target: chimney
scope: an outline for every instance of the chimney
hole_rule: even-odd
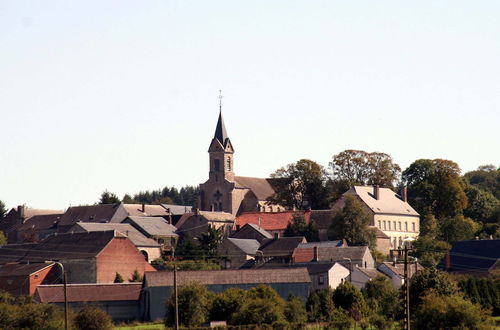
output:
[[[448,251],[445,256],[445,271],[446,271],[451,268],[451,259],[449,251]]]
[[[18,213],[20,217],[24,218],[25,214],[25,205],[18,205],[17,210]]]
[[[393,265],[395,268],[396,265],[396,261],[397,259],[394,255],[393,261]]]
[[[374,198],[377,200],[379,200],[379,185],[374,185],[373,188],[374,188],[373,191]]]
[[[198,208],[194,208],[194,215],[198,216],[199,213],[198,210],[199,212]]]
[[[141,212],[144,213],[145,213],[145,203],[142,203]]]
[[[318,262],[319,261],[318,252],[318,248],[319,247],[315,246],[313,248],[313,260],[314,262]]]
[[[409,201],[408,200],[407,191],[407,187],[405,186],[404,185],[401,189],[401,199],[405,202]]]

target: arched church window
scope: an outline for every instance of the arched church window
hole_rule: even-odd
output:
[[[230,171],[231,171],[231,159],[229,156],[227,159],[227,170]]]
[[[215,172],[219,172],[220,170],[220,161],[219,159],[215,159],[214,162],[214,168]]]

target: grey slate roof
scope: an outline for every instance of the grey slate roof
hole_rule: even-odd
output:
[[[248,255],[254,256],[259,248],[260,244],[257,240],[253,239],[245,239],[231,238],[227,238],[227,240],[233,244]]]
[[[131,224],[141,228],[143,232],[147,233],[150,237],[153,236],[158,236],[175,237],[179,236],[175,233],[176,227],[168,223],[164,218],[158,217],[143,217],[129,216],[128,218]]]
[[[14,263],[11,263],[0,266],[0,277],[21,276],[28,276],[38,272],[44,269],[53,265],[53,263],[48,264],[46,263],[34,263],[26,264]]]
[[[452,248],[444,258],[440,262],[437,267],[440,269],[452,272],[464,272],[468,273],[487,272],[493,269],[500,267],[500,239],[493,240],[473,240],[459,241],[453,244]]]
[[[376,269],[368,268],[356,267],[356,269],[365,274],[368,278],[373,279],[379,276],[383,276],[383,274]]]
[[[142,204],[123,204],[123,206],[129,216],[154,216],[165,217],[169,216],[167,209],[161,205],[144,204],[144,209]]]
[[[307,242],[303,236],[298,237],[286,237],[267,239],[263,240],[259,249],[263,254],[263,256],[291,256],[295,248],[301,243]]]
[[[259,201],[264,201],[275,193],[274,187],[278,181],[279,182],[283,181],[283,179],[249,177],[235,176],[234,181],[235,179],[235,184],[236,188],[246,188],[251,190]]]
[[[197,282],[204,285],[223,284],[251,284],[292,283],[310,283],[311,281],[308,272],[306,268],[285,268],[281,269],[249,269],[227,270],[191,271],[177,271],[177,279],[179,285],[185,285],[193,282]],[[169,271],[161,272],[145,272],[144,287],[166,286],[173,286],[173,272]]]
[[[220,143],[221,145],[225,146],[226,139],[228,139],[228,137],[224,122],[222,115],[222,112],[220,112],[214,136],[215,140],[216,138]]]
[[[337,247],[325,249],[318,249],[318,256],[319,260],[324,261],[330,260],[331,261],[335,261],[344,260],[344,258],[348,258],[352,260],[352,261],[357,260],[362,260],[364,256],[368,249],[368,246],[353,246],[349,247]]]
[[[300,243],[298,246],[298,248],[305,248],[322,247],[320,248],[329,247],[339,247],[343,246],[344,242],[343,240],[335,240],[331,241],[312,242],[304,243]],[[346,245],[347,247],[347,243],[345,243]]]
[[[267,231],[255,224],[247,223],[246,225],[250,226],[251,227],[257,231],[259,233],[266,238],[273,238],[273,235],[272,235]]]
[[[170,210],[170,213],[173,215],[183,215],[181,214],[192,212],[192,206],[181,205],[167,204],[162,204],[163,207]]]
[[[77,222],[115,222],[119,223],[126,217],[126,213],[121,203],[117,203],[115,204],[111,204],[93,205],[69,207],[65,213],[63,214],[59,223],[59,226],[68,227],[64,229],[69,229],[69,226],[73,226]],[[114,216],[119,212],[124,215],[118,219]]]
[[[115,230],[121,233],[129,238],[135,246],[140,247],[158,247],[162,246],[154,240],[145,236],[130,224],[122,223],[91,223],[77,222],[68,232],[94,232]]]

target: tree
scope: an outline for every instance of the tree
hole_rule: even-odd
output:
[[[414,327],[418,329],[476,329],[487,328],[491,325],[489,313],[483,310],[477,305],[468,300],[464,300],[461,296],[455,294],[448,296],[444,296],[440,295],[435,292],[431,292],[422,298],[422,302],[414,315]]]
[[[303,212],[295,212],[293,216],[292,220],[287,226],[284,232],[284,237],[289,237],[304,236],[308,242],[312,242],[319,241],[319,233],[315,225],[313,220],[311,220],[307,224]]]
[[[471,185],[476,187],[482,190],[490,193],[498,199],[500,199],[500,167],[496,167],[493,165],[482,165],[475,171],[468,172],[464,174],[464,181]]]
[[[362,292],[371,310],[374,310],[378,314],[393,320],[395,320],[398,314],[400,313],[402,304],[400,294],[392,285],[386,276],[381,275],[368,282],[362,290]]]
[[[125,204],[139,204],[139,202],[131,197],[129,194],[125,194],[122,199],[122,202]]]
[[[329,229],[328,234],[329,239],[345,239],[349,245],[367,245],[371,248],[374,248],[376,244],[376,236],[374,228],[369,228],[370,221],[370,217],[365,211],[362,204],[353,196],[347,195],[345,198],[345,206],[333,216],[332,224]]]
[[[242,305],[240,310],[235,313],[233,318],[234,324],[267,324],[280,323],[284,321],[284,312],[285,302],[274,289],[266,285],[260,285],[247,291],[247,301]]]
[[[458,241],[472,239],[477,231],[482,227],[477,223],[470,218],[466,218],[461,215],[453,217],[449,217],[442,219],[440,226],[441,239],[447,242],[452,243]]]
[[[133,282],[142,282],[143,280],[143,275],[142,277],[140,273],[139,273],[137,269],[133,271],[132,278],[128,281]]]
[[[307,314],[304,303],[303,303],[302,299],[296,296],[289,295],[285,305],[284,314],[287,321],[293,324],[304,324],[307,320]]]
[[[243,305],[247,304],[247,298],[246,291],[242,289],[238,288],[229,288],[222,293],[217,295],[214,299],[210,313],[210,319],[219,321],[220,320],[226,321],[230,324],[235,324],[233,319],[233,315],[241,309]]]
[[[200,326],[209,320],[209,314],[212,306],[212,302],[214,298],[214,294],[209,291],[205,286],[195,282],[185,286],[183,286],[178,289],[179,323],[187,327],[195,327]],[[166,324],[168,326],[174,325],[175,321],[174,297],[172,292],[172,296],[167,301],[167,307],[168,311],[167,315]]]
[[[433,214],[427,213],[424,217],[421,222],[420,231],[420,236],[425,236],[431,239],[435,239],[439,234],[439,229],[438,224],[436,219]]]
[[[351,316],[355,319],[359,321],[365,312],[365,301],[363,296],[359,290],[355,286],[349,282],[343,282],[334,290],[332,295],[333,301],[336,307],[341,308],[349,312]]]
[[[457,164],[449,160],[437,159],[432,160],[426,159],[419,159],[412,163],[402,174],[402,183],[408,186],[410,204],[421,214],[426,214],[431,213],[439,219],[451,216],[455,216],[461,214],[467,205],[467,197],[465,194],[463,184],[460,177],[460,169]]]
[[[383,187],[394,188],[394,184],[398,179],[401,172],[400,166],[394,163],[390,155],[380,152],[369,153],[361,150],[346,150],[333,156],[332,160],[329,164],[332,172],[332,182],[343,183],[345,187],[351,187],[354,185],[378,185]]]
[[[500,207],[500,200],[498,199],[488,191],[484,191],[477,187],[470,184],[466,186],[465,192],[467,196],[468,202],[468,206],[464,211],[464,215],[473,219],[477,221],[484,222],[494,222],[498,220],[496,216],[497,211]]]
[[[417,257],[420,264],[425,267],[435,267],[438,263],[451,248],[451,245],[447,242],[438,240],[434,237],[428,236],[419,236],[413,243],[413,251],[411,252],[412,256]]]
[[[123,283],[124,281],[123,277],[122,276],[122,275],[117,272],[116,271],[115,280],[114,278],[114,283]]]
[[[271,177],[280,180],[275,180],[275,189],[276,193],[267,200],[271,203],[300,210],[309,209],[323,209],[328,208],[329,204],[328,197],[328,190],[326,186],[327,177],[324,168],[312,160],[302,159],[297,162],[290,164],[285,167],[279,169],[272,173]]]
[[[461,292],[465,294],[463,295],[474,303],[478,303],[485,309],[491,309],[494,316],[500,315],[500,282],[496,282],[490,278],[477,278],[472,276],[467,278],[462,279],[458,284]]]
[[[74,322],[76,329],[87,330],[103,330],[112,329],[113,325],[111,317],[103,310],[97,307],[91,305],[87,305],[78,312],[75,317]]]
[[[5,205],[0,199],[0,221],[2,220],[7,212],[7,210]]]
[[[424,296],[432,290],[436,295],[447,296],[456,294],[458,290],[457,285],[448,274],[431,267],[418,271],[410,280],[410,305],[415,309],[421,303]]]
[[[113,204],[120,203],[120,201],[116,194],[110,192],[106,190],[101,194],[101,196],[99,202],[99,204]]]
[[[223,227],[218,228],[218,229],[213,226],[208,225],[208,229],[207,233],[202,234],[199,241],[201,246],[202,250],[206,252],[209,258],[218,258],[218,249],[222,241],[223,235]]]

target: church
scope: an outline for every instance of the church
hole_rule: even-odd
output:
[[[218,121],[216,126],[215,133],[208,150],[209,156],[209,177],[207,181],[200,185],[200,210],[205,211],[211,211],[226,212],[231,214],[237,216],[245,212],[276,212],[285,210],[283,206],[268,204],[267,199],[275,193],[275,185],[279,179],[269,178],[262,178],[235,176],[234,169],[234,148],[229,138],[225,127],[221,109],[220,109]]]

